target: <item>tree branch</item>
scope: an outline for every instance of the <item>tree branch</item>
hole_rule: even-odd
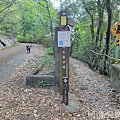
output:
[[[82,1],[84,5],[85,9],[90,16],[92,19],[93,17],[93,16],[90,12],[86,5],[85,1],[83,0]]]
[[[0,21],[0,23],[1,23],[7,14],[9,10],[10,9],[8,9]]]
[[[50,22],[50,30],[53,43],[54,43],[53,36],[53,21],[52,20],[50,11],[48,1],[47,0],[43,0],[46,2],[46,7],[47,9]]]
[[[10,4],[0,11],[0,13],[1,13],[12,5],[13,1],[14,0],[12,0]]]
[[[43,7],[46,8],[46,6],[45,6],[39,2],[37,3],[39,4]]]
[[[93,15],[90,13],[90,10],[88,9],[84,0],[82,0],[83,3],[86,11],[87,11],[88,14],[90,15],[90,18],[91,18],[91,26],[90,26],[90,29],[91,29],[91,35],[92,35],[92,45],[93,45],[93,42],[94,42],[94,18]],[[92,47],[94,47],[92,46]],[[94,48],[93,49],[94,49]]]
[[[4,0],[0,3],[1,6],[5,1],[6,0]]]
[[[92,53],[102,56],[105,56],[111,59],[115,60],[115,58],[105,54],[98,53],[94,51],[91,50]],[[120,59],[117,60],[120,61]]]

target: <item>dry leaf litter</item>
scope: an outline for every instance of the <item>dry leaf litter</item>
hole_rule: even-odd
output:
[[[1,85],[0,86],[0,120],[106,120],[112,120],[110,119],[119,120],[120,118],[120,94],[115,92],[114,91],[110,86],[109,80],[110,79],[106,77],[98,74],[99,73],[94,72],[85,64],[73,58],[70,58],[70,82],[69,99],[69,103],[73,105],[73,109],[69,109],[69,106],[64,106],[66,105],[62,104],[61,105],[62,97],[59,92],[58,88],[51,89],[43,87],[29,87],[25,85],[26,80],[26,76],[32,72],[36,67],[40,61],[43,57],[46,49],[42,46],[40,46],[37,50],[28,57],[16,70],[11,76],[8,81],[7,81]],[[43,68],[45,69],[41,69],[42,73],[46,72],[46,70],[52,70],[47,68]],[[74,103],[76,103],[76,107],[75,105]],[[78,107],[78,109],[74,108]]]

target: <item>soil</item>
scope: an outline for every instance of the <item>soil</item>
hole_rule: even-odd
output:
[[[70,58],[70,82],[69,99],[69,103],[71,103],[71,101],[76,101],[71,104],[70,104],[73,108],[74,109],[70,109],[70,107],[65,105],[61,103],[62,99],[62,97],[59,92],[59,88],[49,89],[50,88],[40,87],[29,87],[25,85],[26,80],[26,76],[32,72],[37,66],[36,66],[42,58],[44,55],[46,48],[41,45],[39,45],[35,51],[28,55],[26,59],[21,63],[19,67],[17,65],[17,68],[5,82],[0,85],[0,120],[119,120],[120,118],[120,93],[118,93],[113,89],[110,86],[109,78],[99,74],[98,73],[93,71],[84,63],[80,61],[73,58]],[[79,108],[76,110],[75,112],[75,108]],[[42,69],[45,70],[46,73],[46,69]]]

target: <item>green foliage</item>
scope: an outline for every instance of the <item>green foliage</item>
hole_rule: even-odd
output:
[[[46,53],[48,52],[46,52],[42,60],[41,58],[40,61],[41,67],[51,67],[55,65],[54,57],[52,56],[50,56]]]
[[[89,63],[90,59],[90,46],[89,42],[85,41],[80,40],[82,39],[77,39],[77,38],[72,42],[74,42],[73,47],[72,53],[71,56],[76,58],[82,61]]]
[[[52,23],[54,27],[55,27],[57,19],[56,18],[57,12],[53,7],[50,1],[44,2],[46,1],[39,1],[39,2],[32,0],[16,0],[5,17],[3,21],[0,25],[0,32],[6,32],[11,33],[15,36],[17,36],[19,42],[29,42],[38,43],[42,43],[47,46],[51,46],[51,37],[45,37],[46,34],[50,34],[51,33],[50,26],[51,28],[50,18],[51,16]],[[0,10],[2,10],[4,7],[5,9],[5,2],[4,5],[0,6]],[[4,15],[4,11],[2,16],[1,14],[2,17]],[[48,7],[47,9],[47,4],[48,2]],[[49,8],[49,12],[48,13],[48,8]],[[49,18],[49,14],[50,12],[50,16]],[[10,2],[9,0],[8,3]],[[53,27],[52,29],[54,30]],[[6,1],[8,0],[4,0]]]
[[[46,45],[44,46],[49,47],[53,46],[52,38],[50,36],[48,37],[45,36],[41,42],[41,44]]]
[[[75,20],[76,24],[76,26],[71,30],[72,36],[71,56],[81,60],[89,64],[91,68],[92,68],[101,72],[101,74],[104,69],[104,63],[107,62],[107,66],[106,71],[109,72],[109,68],[108,66],[113,63],[114,60],[110,60],[112,59],[106,61],[105,56],[101,56],[97,54],[92,53],[91,50],[97,52],[95,53],[105,54],[106,46],[106,33],[108,25],[108,16],[106,6],[106,1],[100,1],[102,2],[91,0],[84,0],[85,2],[85,6],[81,0],[75,0],[77,1],[70,0],[66,0],[62,2],[62,0],[61,1],[61,5],[60,9],[63,9],[67,10],[68,16]],[[5,15],[5,17],[1,23],[0,24],[0,33],[4,33],[8,32],[13,34],[13,35],[17,37],[19,42],[26,42],[39,43],[51,48],[47,49],[47,54],[52,55],[53,55],[53,49],[52,51],[53,43],[51,33],[51,26],[53,31],[57,25],[57,23],[59,20],[58,14],[57,10],[53,7],[52,3],[48,0],[45,3],[45,0],[15,0],[12,5],[13,6],[9,8],[8,12],[7,9],[5,11],[1,12],[0,13],[0,21],[4,15]],[[119,0],[111,0],[112,16],[112,26],[114,26],[116,22],[118,22],[120,17],[119,10]],[[115,39],[114,41],[113,35],[111,35],[111,39],[109,52],[109,56],[114,57],[115,53],[116,46],[114,43]],[[0,6],[0,11],[1,11],[12,1],[10,0],[5,0],[5,2],[1,5]],[[47,57],[42,60],[42,64],[45,65],[48,61],[50,58],[46,55],[44,56]],[[87,8],[89,12],[88,14],[87,10],[84,8]],[[102,11],[103,13],[103,20],[102,17]],[[119,53],[119,59],[120,57],[120,51]],[[6,16],[5,14],[6,12],[7,10],[7,12]],[[51,24],[51,20],[52,22],[52,27]],[[93,26],[93,30],[92,32],[92,28]]]
[[[112,59],[106,59],[104,55],[101,55],[100,54],[105,54],[107,53],[105,52],[108,45],[106,43],[107,39],[106,36],[106,32],[108,28],[108,12],[106,8],[106,4],[108,4],[104,1],[100,1],[102,2],[96,1],[96,2],[92,0],[86,0],[84,4],[83,3],[82,1],[78,1],[74,2],[66,0],[67,1],[63,2],[61,8],[65,8],[67,10],[69,17],[73,18],[76,22],[77,23],[74,29],[73,35],[74,39],[72,42],[71,51],[70,53],[72,57],[74,57],[89,64],[90,67],[94,70],[96,70],[104,74],[104,70],[109,76],[109,66],[115,61]],[[115,2],[116,1],[111,1],[111,6],[113,14],[113,19],[111,28],[113,26],[114,26],[115,23],[119,21],[119,17],[120,17],[118,10],[119,11],[118,3],[119,4],[118,0]],[[114,42],[115,40],[111,35],[111,40],[109,50],[109,56],[113,57],[115,56],[115,52],[116,46]],[[93,51],[97,53],[99,53],[99,55],[94,53],[90,52]],[[120,55],[119,53],[119,57],[120,59]],[[93,30],[92,28],[93,26]],[[105,65],[106,63],[106,67]]]
[[[49,55],[53,55],[53,47],[51,47],[47,49],[47,54]]]

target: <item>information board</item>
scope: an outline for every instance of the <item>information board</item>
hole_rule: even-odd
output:
[[[70,31],[58,31],[58,47],[70,47]]]

